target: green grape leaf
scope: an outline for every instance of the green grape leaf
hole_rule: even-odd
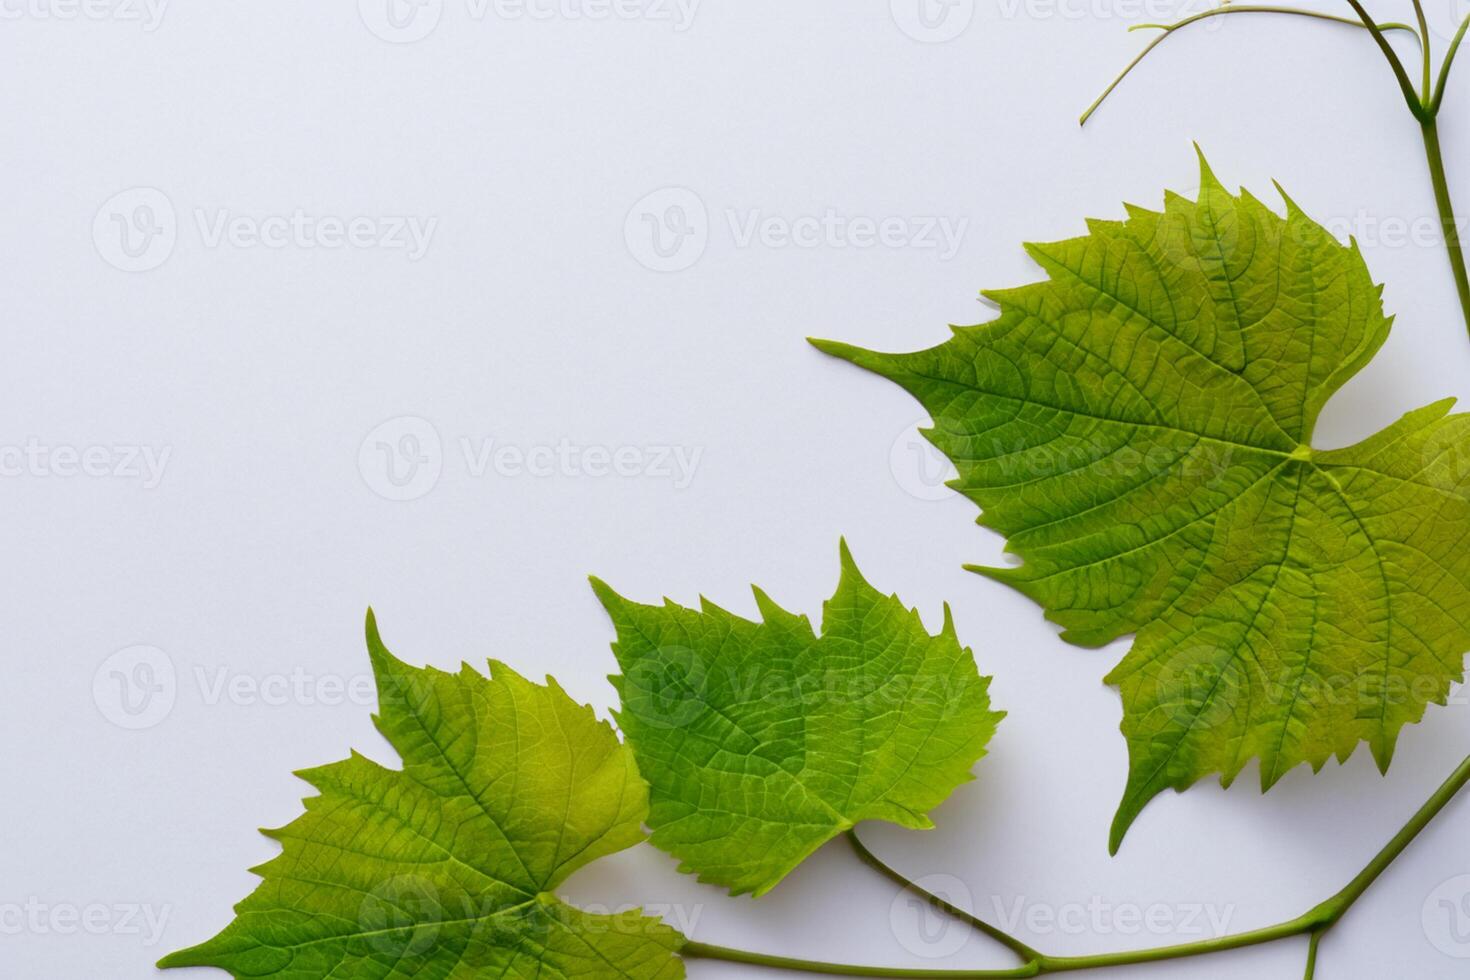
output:
[[[838,591],[824,606],[822,635],[817,637],[808,618],[782,610],[760,588],[753,589],[762,622],[747,621],[704,600],[700,608],[642,605],[624,599],[597,578],[592,584],[616,628],[615,654],[623,674],[612,679],[623,705],[615,717],[651,783],[651,842],[682,860],[680,869],[739,893],[765,894],[824,843],[863,820],[884,820],[918,830],[934,826],[927,815],[970,775],[1004,713],[990,711],[989,678],[980,676],[970,651],[959,644],[947,605],[943,630],[935,637],[895,596],[883,596],[864,580],[843,543]]]
[[[306,801],[306,813],[282,829],[263,832],[282,843],[282,854],[254,870],[264,881],[236,909],[237,917],[215,939],[164,958],[160,967],[213,966],[240,978],[268,976],[293,980],[335,978],[624,978],[672,980],[683,977],[680,934],[643,914],[597,915],[572,908],[551,892],[579,867],[643,841],[648,793],[631,753],[611,729],[551,681],[537,686],[492,660],[492,680],[465,666],[456,674],[405,665],[384,648],[370,612],[367,639],[379,693],[378,728],[402,758],[402,770],[388,769],[355,753],[347,760],[298,774],[321,792]]]
[[[1323,404],[1385,343],[1391,325],[1356,243],[1344,247],[1287,199],[1284,219],[1246,192],[1236,197],[1222,187],[1202,158],[1198,200],[1168,194],[1162,214],[1130,206],[1125,221],[1091,221],[1087,237],[1026,247],[1050,279],[987,295],[1001,310],[989,324],[957,328],[941,346],[911,354],[880,354],[836,342],[812,341],[820,349],[887,378],[914,394],[934,421],[925,434],[959,469],[953,487],[983,508],[980,523],[1006,536],[1019,567],[974,569],[1015,588],[1042,605],[1068,641],[1093,647],[1135,633],[1134,645],[1107,680],[1121,689],[1130,773],[1110,836],[1113,853],[1141,809],[1165,788],[1182,791],[1212,772],[1227,786],[1255,758],[1263,792],[1303,761],[1318,771],[1332,755],[1344,762],[1363,741],[1386,770],[1401,726],[1421,720],[1427,703],[1443,704],[1470,647],[1470,486],[1470,416],[1448,414],[1452,399],[1417,410],[1355,447],[1322,452],[1309,446]]]

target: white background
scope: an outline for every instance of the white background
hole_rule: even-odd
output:
[[[1094,906],[1215,910],[1236,931],[1293,917],[1344,884],[1468,750],[1470,710],[1456,703],[1404,732],[1387,779],[1364,753],[1315,777],[1301,768],[1262,798],[1250,769],[1228,793],[1210,782],[1150,804],[1115,859],[1106,854],[1107,827],[1126,775],[1118,696],[1100,680],[1127,648],[1070,649],[1027,600],[960,568],[1000,557],[967,501],[927,492],[909,449],[919,411],[903,392],[806,347],[808,333],[908,351],[989,316],[975,292],[1037,277],[1019,243],[1080,234],[1084,216],[1119,217],[1123,200],[1157,206],[1165,187],[1193,192],[1197,139],[1224,181],[1272,199],[1274,177],[1317,219],[1358,235],[1398,323],[1382,354],[1328,406],[1317,444],[1350,443],[1430,399],[1470,393],[1470,351],[1442,251],[1401,239],[1433,211],[1416,127],[1365,34],[1290,18],[1223,17],[1165,43],[1085,131],[1075,117],[1146,38],[1126,26],[1199,9],[1117,0],[959,4],[950,41],[926,44],[904,32],[886,0],[704,0],[692,21],[509,17],[450,0],[417,43],[389,43],[381,5],[268,1],[168,6],[154,29],[107,4],[69,20],[64,0],[12,0],[0,25],[3,347],[0,353],[0,446],[168,450],[163,477],[61,475],[65,462],[1,479],[4,791],[0,796],[0,906],[109,907],[95,934],[28,925],[0,933],[0,976],[22,978],[147,978],[157,957],[217,932],[276,846],[254,831],[293,819],[308,788],[289,772],[382,746],[363,705],[251,693],[295,672],[319,695],[367,673],[360,623],[369,603],[400,656],[447,667],[494,656],[607,707],[611,630],[584,580],[593,571],[636,599],[709,597],[751,613],[747,582],[812,615],[835,583],[839,534],[876,584],[919,606],[934,626],[946,598],[1008,716],[973,782],[939,810],[933,834],[866,828],[874,847],[908,873],[957,876],[981,912]],[[695,884],[645,847],[581,873],[566,891],[580,902],[680,904],[701,940],[796,955],[895,965],[1011,966],[1006,952],[953,933],[931,946],[917,942],[913,912],[837,843],[757,903]],[[1470,865],[1470,799],[1454,803],[1322,944],[1320,977],[1464,976],[1438,898],[1463,896]],[[729,220],[826,214],[968,221],[960,249],[740,246]],[[209,242],[213,221],[297,213],[318,217],[438,219],[427,250]],[[676,447],[702,455],[687,487],[642,456],[642,476],[470,472],[463,440],[518,446]],[[708,213],[704,253],[686,270],[659,273],[635,203],[669,186],[691,190]],[[1305,942],[1291,941],[1215,958],[1105,974],[1188,978],[1301,976]],[[1086,953],[1202,938],[1202,932],[1128,933],[1126,913],[1070,929],[1018,930],[1048,952]],[[440,439],[438,476],[393,495],[376,441],[401,449],[407,416],[426,420]],[[1470,67],[1451,88],[1443,126],[1451,178],[1470,211]],[[127,716],[113,671],[144,681],[126,648],[155,647],[151,716]],[[126,272],[114,214],[165,234]],[[154,944],[120,920],[127,905],[167,916]],[[156,188],[174,214],[138,212],[135,188]],[[698,980],[754,974],[729,966],[691,963]],[[1430,12],[1442,30],[1457,12],[1435,0]]]

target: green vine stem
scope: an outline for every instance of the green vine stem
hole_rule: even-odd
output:
[[[1302,936],[1309,938],[1306,979],[1313,979],[1320,940],[1419,834],[1470,781],[1470,757],[1466,758],[1381,850],[1342,890],[1302,915],[1277,925],[1212,939],[1143,950],[1081,956],[1052,956],[1037,951],[1014,937],[934,895],[879,860],[850,830],[847,837],[861,860],[904,888],[1012,950],[1023,962],[1012,969],[968,971],[855,966],[767,955],[690,941],[682,950],[685,957],[717,960],[817,974],[857,977],[891,977],[900,980],[998,980],[1187,958]]]
[[[1079,123],[1085,125],[1106,100],[1150,53],[1176,31],[1209,18],[1226,15],[1248,13],[1297,16],[1362,28],[1362,22],[1355,19],[1316,11],[1271,5],[1233,4],[1200,12],[1170,24],[1139,24],[1129,28],[1129,32],[1141,30],[1157,30],[1161,31],[1123,70],[1082,114]],[[1383,30],[1407,31],[1418,36],[1414,28],[1407,24],[1394,22],[1381,25]]]
[[[1304,980],[1314,980],[1318,949],[1322,934],[1321,930],[1311,932],[1310,937]]]
[[[922,899],[932,907],[971,926],[1017,954],[1024,961],[1037,961],[1047,959],[1043,954],[1000,929],[985,922],[974,915],[927,891],[884,863],[865,846],[854,830],[850,830],[844,835],[860,860],[907,891]]]
[[[1437,118],[1444,99],[1449,73],[1470,23],[1470,15],[1463,20],[1444,57],[1435,83],[1433,68],[1430,35],[1421,0],[1414,0],[1417,27],[1397,22],[1376,23],[1359,0],[1347,0],[1357,19],[1283,6],[1228,4],[1187,17],[1172,24],[1140,24],[1131,29],[1154,29],[1162,31],[1133,59],[1079,118],[1084,126],[1103,103],[1148,54],[1176,31],[1210,17],[1240,13],[1265,13],[1305,17],[1366,29],[1387,61],[1412,115],[1420,125],[1441,228],[1467,330],[1470,331],[1470,282],[1447,180],[1437,128]],[[1386,36],[1391,31],[1410,32],[1418,41],[1422,57],[1422,87],[1417,91],[1407,69]]]

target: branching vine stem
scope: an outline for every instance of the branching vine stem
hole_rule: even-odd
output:
[[[1022,964],[1010,969],[964,971],[948,969],[906,969],[849,965],[773,956],[690,941],[682,950],[685,957],[709,959],[816,974],[858,977],[890,977],[899,980],[999,980],[1178,959],[1251,946],[1294,937],[1308,936],[1306,980],[1313,980],[1320,940],[1417,836],[1470,781],[1470,757],[1466,758],[1367,865],[1340,892],[1296,918],[1273,926],[1195,942],[1142,950],[1082,956],[1051,956],[1038,951],[993,925],[929,892],[876,857],[851,830],[846,838],[863,862],[934,907],[990,937],[1016,954]]]
[[[1470,15],[1464,19],[1448,48],[1435,80],[1430,32],[1422,0],[1413,0],[1417,26],[1396,22],[1377,23],[1359,0],[1347,0],[1357,19],[1290,7],[1270,5],[1226,4],[1170,24],[1143,24],[1132,29],[1155,29],[1161,32],[1133,59],[1081,116],[1080,122],[1085,125],[1102,104],[1145,57],[1176,31],[1210,17],[1244,13],[1264,13],[1298,16],[1366,29],[1387,61],[1411,114],[1419,122],[1442,232],[1467,330],[1470,331],[1470,281],[1446,176],[1436,121],[1443,103],[1450,71],[1470,24]],[[1395,31],[1409,32],[1418,40],[1422,65],[1422,81],[1419,89],[1386,35]]]

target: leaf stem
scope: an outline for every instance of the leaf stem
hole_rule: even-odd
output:
[[[698,942],[688,942],[679,954],[686,958],[700,958],[815,974],[857,977],[897,978],[897,980],[1002,980],[1037,976],[1038,972],[1034,964],[1006,970],[961,971],[940,969],[907,969],[848,965],[802,960],[756,953]]]
[[[1470,781],[1470,757],[1467,757],[1357,876],[1338,893],[1308,914],[1326,913],[1325,926],[1331,927],[1392,863],[1439,813]]]
[[[1427,102],[1427,95],[1423,100],[1416,92],[1405,68],[1394,49],[1385,36],[1384,29],[1379,26],[1359,0],[1347,0],[1382,51],[1392,70],[1411,113],[1422,122],[1433,120]],[[1426,35],[1421,38],[1421,43],[1427,45],[1427,26]]]
[[[1246,13],[1267,13],[1298,16],[1366,29],[1367,25],[1360,20],[1316,11],[1272,5],[1230,4],[1195,14],[1170,24],[1142,24],[1130,29],[1157,29],[1163,32],[1149,43],[1123,70],[1082,114],[1078,122],[1084,126],[1102,104],[1144,58],[1175,31],[1208,18],[1229,14]],[[1410,25],[1398,22],[1388,22],[1378,26],[1381,31],[1398,30],[1418,34]]]
[[[1023,942],[972,914],[929,892],[887,865],[874,855],[861,841],[854,830],[849,830],[845,836],[860,860],[904,889],[926,900],[931,906],[976,929],[1014,952],[1025,962],[1044,959],[1044,955]]]
[[[1437,84],[1429,106],[1431,115],[1437,116],[1444,97],[1450,70],[1462,42],[1470,25],[1470,14],[1461,23],[1461,24],[1448,49],[1441,67]]]
[[[1020,956],[1024,963],[1014,969],[970,971],[933,969],[904,969],[846,965],[773,956],[696,942],[687,943],[682,952],[685,957],[712,959],[817,974],[863,977],[887,977],[906,980],[1000,980],[1183,958],[1235,949],[1302,935],[1309,936],[1306,980],[1313,979],[1320,940],[1419,834],[1470,781],[1470,757],[1466,758],[1405,824],[1344,888],[1327,900],[1298,917],[1273,926],[1195,942],[1143,950],[1069,957],[1045,955],[925,890],[876,858],[850,830],[847,837],[860,858],[902,887],[929,900],[932,905],[993,938]]]
[[[1461,306],[1468,330],[1470,330],[1470,276],[1467,272],[1458,226],[1448,186],[1435,119],[1431,118],[1421,123],[1422,134],[1442,232],[1449,257]]]
[[[1413,4],[1419,31],[1422,60],[1422,88],[1419,101],[1421,105],[1428,106],[1431,100],[1432,68],[1431,38],[1423,6],[1422,0],[1413,0]]]
[[[1318,949],[1321,937],[1323,934],[1322,930],[1315,930],[1310,935],[1304,980],[1314,980]]]

